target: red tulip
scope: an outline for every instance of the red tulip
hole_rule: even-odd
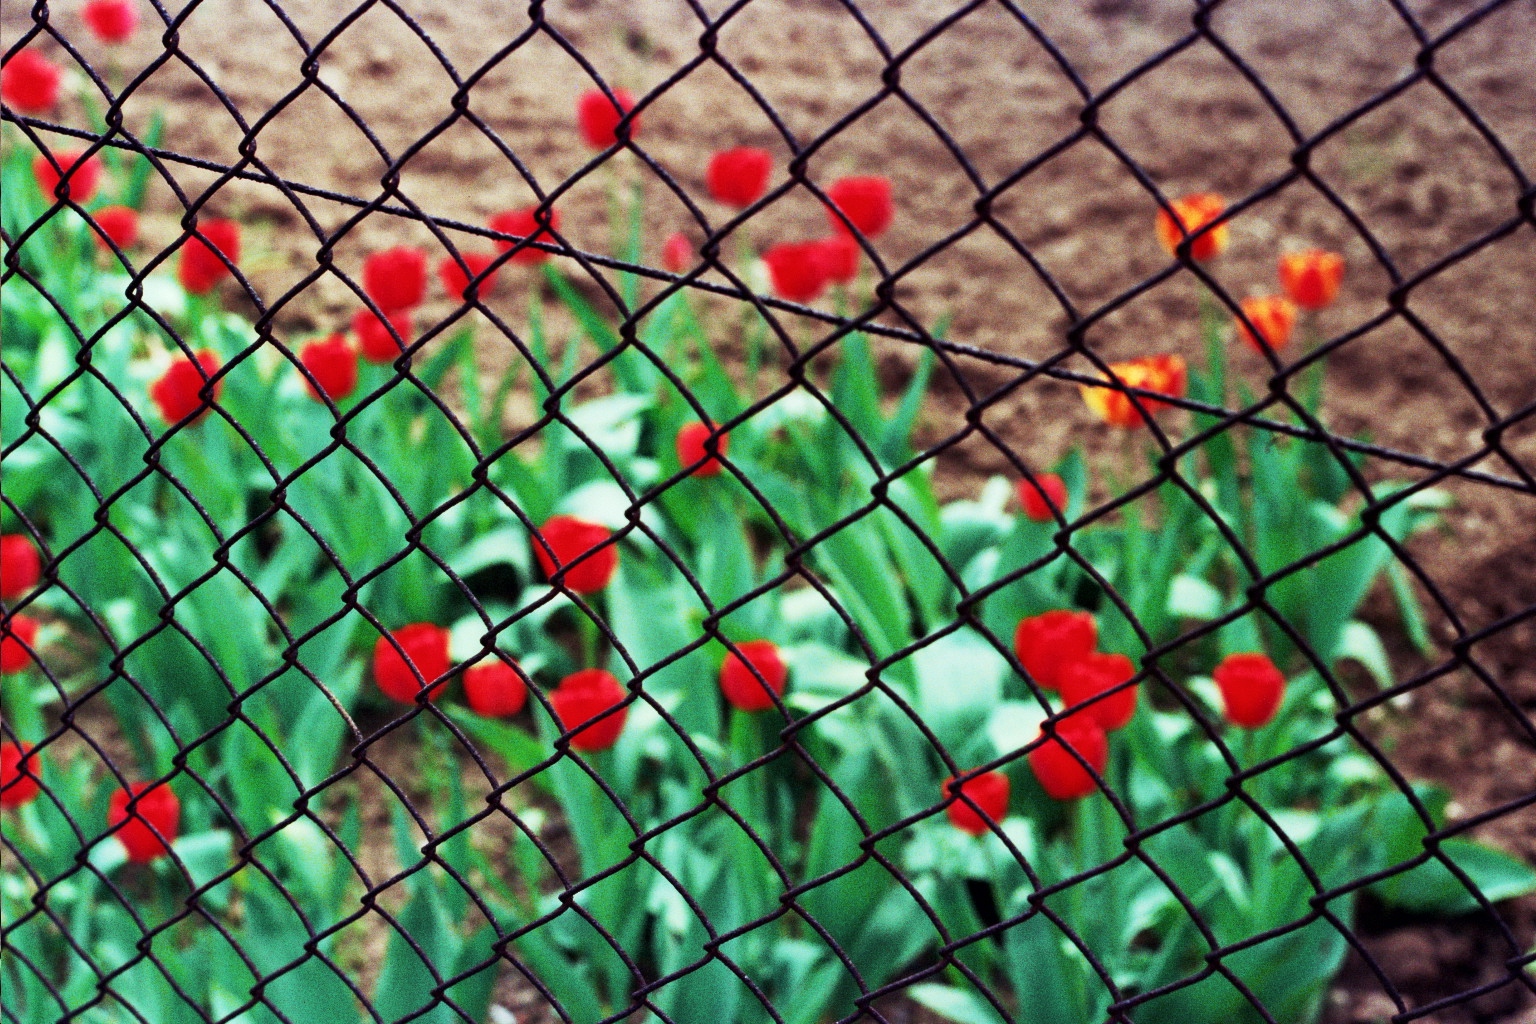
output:
[[[466,700],[474,712],[485,717],[507,717],[517,714],[527,702],[527,688],[524,679],[515,667],[493,657],[465,671],[464,688]]]
[[[493,289],[499,267],[487,274],[487,270],[497,258],[495,254],[465,251],[460,254],[464,267],[460,266],[459,260],[451,256],[444,258],[438,268],[438,274],[445,291],[451,296],[464,301],[470,301],[469,292],[471,281],[475,280],[476,292],[481,296],[489,294]]]
[[[133,36],[139,21],[138,11],[130,0],[90,0],[81,9],[81,17],[87,26],[102,42],[112,44],[125,42]]]
[[[840,234],[819,240],[823,266],[829,281],[834,284],[846,285],[852,282],[857,276],[861,251],[859,244],[851,235]]]
[[[1261,653],[1238,653],[1226,656],[1213,672],[1213,677],[1220,691],[1226,718],[1233,724],[1246,729],[1258,729],[1269,723],[1275,716],[1283,701],[1286,685],[1285,677],[1269,658]]]
[[[414,623],[393,631],[389,637],[380,636],[375,643],[372,668],[375,679],[384,695],[400,703],[413,704],[427,686],[427,700],[435,699],[446,686],[445,677],[450,668],[449,634],[446,629],[430,623]]]
[[[413,329],[412,315],[407,309],[387,314],[387,324],[368,308],[357,310],[352,319],[352,330],[357,339],[363,357],[374,364],[389,364],[399,358],[403,351],[402,343],[409,344],[412,339]],[[391,334],[391,326],[395,333]]]
[[[1244,298],[1240,304],[1242,312],[1257,330],[1269,349],[1277,351],[1285,347],[1291,336],[1297,314],[1296,305],[1288,298],[1281,295]],[[1241,320],[1236,320],[1237,333],[1253,351],[1263,354],[1265,349]]]
[[[310,396],[320,402],[322,393],[333,402],[339,402],[354,392],[358,377],[358,354],[344,334],[337,333],[323,340],[310,342],[301,347],[298,354],[299,361],[314,379],[313,385],[307,379],[304,384]]]
[[[421,249],[405,246],[400,246],[372,254],[363,261],[363,290],[386,315],[414,308],[422,302],[426,290],[427,254]]]
[[[1028,761],[1037,780],[1048,795],[1057,800],[1072,800],[1095,793],[1099,787],[1094,777],[1081,762],[1085,761],[1101,777],[1108,762],[1108,747],[1106,734],[1095,720],[1078,716],[1073,716],[1056,722],[1056,737],[1047,739],[1028,754]]]
[[[1216,221],[1226,211],[1222,197],[1214,193],[1195,193],[1170,202],[1174,216],[1159,207],[1156,217],[1156,231],[1162,247],[1171,255],[1176,254],[1177,246],[1183,242],[1187,234],[1192,235]],[[1229,226],[1224,222],[1195,238],[1190,244],[1190,257],[1197,261],[1204,261],[1220,254],[1226,246]]]
[[[706,186],[711,196],[722,203],[740,209],[750,206],[764,195],[771,174],[773,159],[771,153],[763,149],[748,147],[738,147],[714,153],[706,169]]]
[[[580,131],[588,146],[596,150],[604,150],[618,143],[617,129],[624,115],[634,108],[634,98],[629,91],[621,87],[612,89],[613,99],[600,90],[591,90],[582,94],[578,102],[577,114]],[[628,134],[631,139],[639,133],[641,118],[637,115],[628,122]]]
[[[707,451],[706,442],[714,435],[718,453],[722,456],[727,453],[729,437],[724,433],[716,434],[711,426],[702,422],[691,422],[681,427],[676,436],[675,447],[678,460],[682,468],[693,467],[689,475],[701,477],[711,477],[719,474],[723,468],[718,459]]]
[[[137,212],[127,206],[109,206],[96,211],[91,216],[98,230],[94,237],[96,244],[102,251],[111,252],[109,241],[121,250],[126,250],[136,242],[139,232],[139,220]]]
[[[20,807],[32,801],[38,795],[40,788],[37,776],[40,767],[36,757],[29,756],[29,749],[12,742],[2,742],[0,746],[0,808],[9,809]]]
[[[946,808],[947,816],[954,827],[965,833],[975,836],[986,834],[994,824],[1006,817],[1011,787],[1010,779],[1003,772],[993,770],[957,784],[954,776],[947,780],[943,788],[946,797],[956,797]],[[975,804],[975,808],[960,798],[961,794]]]
[[[152,788],[146,783],[134,783],[127,789],[114,792],[109,801],[108,822],[111,827],[123,826],[114,834],[126,849],[129,862],[146,863],[170,852],[170,845],[178,837],[180,818],[180,803],[171,788],[163,783]],[[128,807],[131,797],[137,797],[132,808]]]
[[[1139,685],[1120,687],[1136,674],[1135,664],[1123,654],[1090,653],[1083,660],[1066,664],[1060,675],[1060,692],[1066,708],[1076,707],[1112,690],[1112,694],[1095,701],[1084,708],[1082,712],[1095,720],[1106,732],[1118,730],[1130,722],[1136,711]]]
[[[607,527],[569,515],[557,515],[548,520],[533,539],[533,550],[539,565],[546,577],[552,579],[560,567],[568,567],[563,578],[564,587],[575,593],[585,595],[599,592],[610,583],[618,564],[617,544],[609,542],[612,535]],[[546,546],[554,552],[552,559]]]
[[[222,365],[217,355],[210,350],[204,349],[196,352],[196,362],[185,356],[180,356],[173,361],[159,380],[149,387],[149,396],[157,407],[161,417],[166,423],[175,425],[195,413],[191,422],[195,425],[205,418],[210,410],[201,395],[209,381]],[[224,383],[221,378],[213,382],[210,401],[217,401]]]
[[[216,219],[202,222],[197,226],[201,239],[195,235],[188,238],[181,250],[177,274],[184,289],[193,294],[207,294],[231,271],[220,254],[228,259],[229,264],[239,264],[241,245],[240,225],[234,221]]]
[[[610,672],[596,668],[579,671],[565,678],[548,696],[550,705],[563,731],[572,733],[569,741],[572,748],[588,752],[604,750],[614,746],[624,727],[628,710],[627,706],[620,706],[629,693]]]
[[[0,599],[11,601],[34,588],[41,577],[41,556],[29,537],[23,534],[0,535]]]
[[[33,159],[32,170],[36,181],[43,195],[51,201],[58,197],[59,186],[67,173],[67,199],[76,203],[84,204],[93,198],[99,186],[103,169],[100,159],[96,156],[84,157],[82,150],[56,151],[51,158],[46,154],[40,154]]]
[[[0,68],[0,94],[6,103],[17,110],[29,114],[45,114],[56,105],[63,71],[36,50],[25,49],[17,53]]]
[[[786,685],[787,669],[777,645],[768,640],[751,640],[735,644],[736,650],[728,653],[721,667],[719,682],[723,694],[730,705],[744,712],[754,712],[774,708],[773,695],[782,696]]]
[[[0,636],[0,674],[14,674],[24,670],[33,664],[34,659],[29,650],[35,650],[39,624],[37,620],[25,614],[15,613],[7,619]]]
[[[1097,639],[1097,627],[1093,616],[1087,612],[1063,610],[1054,610],[1022,620],[1017,628],[1014,643],[1016,655],[1025,670],[1043,689],[1059,690],[1061,676],[1067,665],[1084,659],[1095,650]]]
[[[769,248],[762,257],[768,268],[773,289],[779,297],[788,301],[803,303],[813,301],[822,294],[828,284],[828,268],[820,242],[814,242],[780,243]]]
[[[694,248],[686,234],[677,231],[666,239],[662,247],[661,259],[663,268],[674,274],[681,274],[691,267],[695,258]]]
[[[1286,253],[1279,258],[1279,278],[1285,292],[1298,306],[1311,310],[1317,310],[1327,307],[1335,301],[1341,285],[1345,262],[1340,254],[1319,249],[1299,251]]]
[[[1018,496],[1026,518],[1036,522],[1054,522],[1057,512],[1064,513],[1068,499],[1068,490],[1062,477],[1054,473],[1035,474],[1034,479],[1024,478],[1017,483]]]
[[[541,225],[536,217],[537,205],[521,209],[503,212],[492,217],[487,224],[491,230],[534,242],[552,244],[557,241],[550,232],[559,230],[561,217],[557,209],[548,210],[548,228]],[[541,263],[548,259],[550,254],[543,250],[530,247],[520,250],[510,258],[510,262],[523,265],[533,265]],[[509,241],[497,241],[497,246],[503,253],[511,250],[516,243]]]
[[[827,209],[828,219],[834,231],[847,233],[849,229],[836,211],[840,211],[860,234],[872,239],[884,232],[892,222],[894,211],[889,178],[876,176],[843,178],[833,183],[827,190],[827,196],[835,210]]]

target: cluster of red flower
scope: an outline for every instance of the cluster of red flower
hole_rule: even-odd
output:
[[[826,189],[827,215],[833,232],[827,237],[808,241],[776,243],[762,254],[775,294],[789,301],[807,303],[820,297],[830,285],[847,285],[857,276],[860,251],[858,236],[874,240],[890,226],[894,213],[890,180],[877,176],[839,178]],[[714,153],[705,170],[705,185],[710,195],[721,204],[740,210],[750,208],[766,195],[772,172],[773,154],[757,147],[735,147]],[[603,151],[619,143],[617,128],[627,116],[627,139],[640,133],[641,116],[632,113],[635,98],[621,87],[608,94],[599,90],[588,91],[578,101],[578,121],[583,137],[592,148]],[[661,249],[663,267],[674,273],[684,273],[694,258],[694,248],[686,235],[680,232],[667,237]],[[533,224],[527,222],[515,227],[496,228],[522,237],[532,234]]]
[[[38,52],[30,48],[21,50],[0,69],[0,93],[7,104],[24,113],[41,114],[51,111],[58,101],[64,71]],[[139,17],[136,5],[130,0],[89,0],[80,7],[79,15],[86,26],[102,43],[119,44],[129,41],[138,27]]]
[[[180,822],[180,802],[168,784],[151,785],[141,782],[113,792],[109,798],[107,820],[112,833],[122,844],[130,862],[145,863],[170,853],[170,845],[178,837]],[[8,741],[0,744],[0,809],[20,808],[36,799],[41,791],[41,758],[28,747]]]
[[[412,623],[377,638],[372,663],[374,679],[385,695],[405,705],[441,696],[454,670],[448,630],[431,623]],[[618,544],[605,526],[572,516],[558,514],[547,521],[533,536],[533,555],[547,579],[575,594],[589,596],[603,591],[613,579],[618,567]],[[550,706],[575,749],[592,752],[613,746],[621,733],[627,716],[628,690],[608,671],[592,667],[567,676],[547,695]],[[734,645],[721,667],[719,682],[723,695],[732,706],[748,712],[770,709],[784,690],[788,671],[776,645],[766,640],[749,640]],[[527,701],[527,677],[514,661],[494,658],[469,668],[462,674],[466,701],[476,713],[494,718],[520,713]]]
[[[179,822],[179,801],[165,784],[147,790],[142,783],[112,794],[108,811],[108,822],[127,851],[129,861],[146,862],[168,853],[168,844],[176,838]],[[0,809],[21,808],[39,797],[42,763],[29,746],[15,742],[0,742]],[[8,604],[32,591],[41,580],[42,560],[37,548],[25,534],[0,535],[0,599]],[[32,664],[39,623],[32,617],[20,612],[7,615],[0,638],[0,674],[20,673]]]
[[[30,538],[21,534],[0,535],[0,599],[8,605],[36,588],[41,576],[41,557]],[[24,670],[31,664],[39,626],[38,620],[24,613],[17,612],[8,615],[0,632],[0,674],[13,674]]]
[[[1097,622],[1089,612],[1056,610],[1021,620],[1014,638],[1015,653],[1028,676],[1043,689],[1059,694],[1065,709],[1041,733],[1026,760],[1042,789],[1055,800],[1073,800],[1095,793],[1108,762],[1108,734],[1128,725],[1136,714],[1139,688],[1135,664],[1123,654],[1097,652]],[[1262,652],[1227,655],[1213,671],[1226,719],[1235,726],[1255,730],[1271,722],[1283,701],[1286,681],[1279,669]],[[1010,788],[1007,775],[992,770],[957,783],[953,777],[946,782],[947,812],[954,826],[970,834],[982,835],[1006,815]]]

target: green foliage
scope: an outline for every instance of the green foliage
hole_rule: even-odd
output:
[[[950,966],[911,995],[959,1023],[1080,1024],[1129,996],[1191,981],[1138,1007],[1137,1021],[1261,1020],[1245,995],[1206,965],[1213,946],[1274,934],[1222,959],[1277,1020],[1311,1021],[1347,946],[1313,902],[1319,891],[1383,871],[1373,894],[1410,911],[1457,915],[1536,888],[1530,867],[1462,836],[1441,840],[1445,794],[1423,788],[1411,802],[1347,733],[1337,667],[1353,659],[1385,687],[1394,681],[1381,639],[1358,610],[1384,576],[1418,646],[1428,631],[1396,548],[1435,522],[1445,496],[1392,481],[1362,487],[1356,464],[1320,442],[1230,425],[1173,463],[1151,459],[1147,494],[1085,524],[1096,483],[1080,450],[1054,467],[1069,493],[1062,524],[1014,513],[1011,480],[989,479],[971,499],[941,502],[919,434],[936,356],[920,352],[899,395],[886,395],[884,340],[849,330],[803,371],[816,389],[784,389],[755,313],[742,328],[743,359],[723,359],[717,311],[674,294],[622,329],[580,283],[549,264],[541,276],[574,331],[554,339],[536,281],[523,350],[492,380],[481,380],[476,328],[466,325],[393,366],[368,366],[334,411],[308,395],[290,356],[301,339],[271,338],[155,271],[132,303],[125,268],[102,265],[77,214],[46,211],[18,146],[3,163],[5,237],[28,237],[15,258],[63,307],[15,276],[0,297],[6,533],[18,508],[46,537],[58,582],[31,602],[53,678],[25,672],[4,680],[7,726],[39,752],[47,795],[7,815],[7,834],[31,869],[4,873],[6,1007],[20,1021],[243,1021],[482,1020],[508,959],[582,1023],[625,1013],[637,993],[678,1024],[815,1023],[854,1014],[861,996],[944,954]],[[1102,795],[1064,809],[1037,786],[1022,757],[1057,701],[1022,673],[1010,640],[1021,618],[1068,607],[1095,613],[1102,650],[1128,655],[1143,672],[1139,714],[1114,740]],[[455,664],[506,651],[533,681],[528,710],[508,721],[476,716],[452,689],[434,705],[397,706],[373,686],[368,662],[380,631],[419,621],[450,625]],[[128,780],[168,778],[184,806],[174,857],[136,866],[104,831],[113,778],[56,723],[86,706],[109,716],[129,752]],[[619,567],[611,584],[579,599],[543,580],[530,535],[555,514],[578,515],[618,533]],[[609,751],[573,750],[547,700],[560,678],[592,666],[609,669],[631,692],[623,734]],[[1252,736],[1224,727],[1211,669],[1224,653],[1263,650],[1284,667],[1290,687],[1278,718]],[[216,412],[172,430],[156,414],[147,389],[182,347],[150,312],[223,363]],[[780,705],[752,715],[728,707],[717,681],[727,646],[772,640],[791,671]],[[942,780],[979,765],[999,765],[1016,795],[997,832],[973,838],[944,821]],[[673,439],[696,420],[729,432],[721,474],[684,476]],[[399,794],[359,796],[385,732],[411,754]],[[353,863],[361,845],[386,845],[378,800],[388,803],[394,862],[382,877]],[[113,160],[118,201],[143,202],[149,165]],[[1229,390],[1218,337],[1193,395],[1219,403]],[[636,201],[616,213],[622,251],[640,250]],[[628,310],[642,308],[646,287],[624,274],[617,288]],[[527,389],[534,421],[509,429],[509,405]],[[471,841],[485,820],[506,826],[497,849]],[[371,984],[358,982],[359,949],[381,950]],[[470,799],[463,777],[488,766],[487,797]],[[1352,921],[1353,895],[1328,902],[1334,921]],[[975,942],[990,907],[1007,926]],[[98,1000],[99,972],[115,971],[111,998]]]

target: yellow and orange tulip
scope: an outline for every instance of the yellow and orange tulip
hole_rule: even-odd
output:
[[[1267,295],[1242,299],[1240,304],[1242,311],[1269,349],[1277,351],[1285,347],[1290,339],[1297,316],[1297,305],[1284,295]],[[1237,318],[1236,323],[1238,335],[1253,349],[1262,354],[1265,348],[1243,322]]]
[[[1282,254],[1279,260],[1279,277],[1283,290],[1297,306],[1312,310],[1325,308],[1334,302],[1340,289],[1345,262],[1340,254],[1320,249],[1310,249]]]
[[[1187,366],[1183,357],[1176,354],[1161,354],[1108,365],[1113,382],[1124,387],[1153,392],[1171,397],[1184,397],[1187,387]],[[1081,385],[1084,401],[1097,418],[1113,426],[1131,428],[1142,426],[1146,419],[1137,407],[1138,402],[1148,415],[1167,404],[1145,396],[1138,396],[1135,403],[1125,391],[1114,389],[1107,385]]]
[[[1167,210],[1159,209],[1156,220],[1156,230],[1161,246],[1173,256],[1186,234],[1191,235],[1220,218],[1225,211],[1225,203],[1221,196],[1214,193],[1195,193],[1171,202],[1173,216]],[[1223,223],[1191,241],[1190,254],[1193,259],[1202,262],[1220,254],[1226,247],[1228,235],[1227,225]]]

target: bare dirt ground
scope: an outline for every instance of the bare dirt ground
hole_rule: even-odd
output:
[[[951,340],[1010,357],[1045,359],[1063,349],[1067,324],[1108,304],[1167,264],[1149,229],[1156,205],[1124,163],[1132,159],[1169,196],[1206,189],[1245,198],[1290,173],[1293,143],[1272,103],[1311,136],[1411,74],[1423,45],[1389,0],[1221,3],[1208,20],[1208,36],[1128,81],[1096,106],[1096,125],[1120,152],[1090,136],[1067,147],[993,199],[990,223],[975,224],[978,196],[1081,128],[1085,101],[1050,53],[1002,3],[985,3],[923,43],[924,35],[961,8],[951,0],[865,0],[862,23],[838,0],[754,0],[705,42],[715,52],[645,110],[640,145],[719,224],[701,180],[708,151],[738,143],[774,150],[778,183],[791,156],[783,131],[805,146],[867,102],[879,101],[809,156],[807,174],[822,185],[845,173],[884,173],[894,179],[898,218],[877,246],[905,315],[926,326],[952,313]],[[304,81],[298,34],[315,47],[353,7],[337,0],[289,4],[290,28],[258,0],[206,0],[180,28],[177,46],[219,86],[222,101],[183,63],[158,69],[124,106],[129,126],[164,108],[167,147],[217,162],[237,162],[245,126],[257,125],[255,156],[272,174],[372,200],[391,161],[447,122],[400,170],[400,197],[431,216],[474,222],[535,197],[509,151],[547,192],[591,158],[571,124],[575,98],[592,80],[564,47],[576,50],[608,81],[644,95],[699,56],[704,25],[681,0],[568,0],[539,6],[545,26],[473,83],[465,108],[483,127],[454,116],[453,84],[439,57],[467,78],[529,26],[527,6],[489,1],[377,3],[341,29],[318,56],[318,79],[369,126],[371,142],[335,101]],[[1235,220],[1230,251],[1209,269],[1233,297],[1275,289],[1274,256],[1286,245],[1323,245],[1347,256],[1344,297],[1315,324],[1324,337],[1341,337],[1387,310],[1393,281],[1411,280],[1518,214],[1523,173],[1536,172],[1536,2],[1513,0],[1448,38],[1421,62],[1431,73],[1317,144],[1306,166],[1365,226],[1363,234],[1312,181],[1296,180]],[[1526,192],[1526,223],[1411,286],[1396,315],[1345,343],[1331,359],[1325,418],[1333,429],[1440,463],[1474,457],[1495,425],[1501,450],[1475,467],[1508,478],[1536,471],[1536,236]],[[1526,617],[1465,649],[1510,701],[1462,667],[1436,678],[1380,728],[1405,772],[1452,786],[1457,816],[1473,816],[1536,794],[1530,710],[1536,703],[1536,621]],[[1399,639],[1391,652],[1402,679],[1445,659],[1457,635],[1473,635],[1536,607],[1536,494],[1452,478],[1448,529],[1413,542],[1440,654],[1426,660]],[[356,301],[332,273],[288,294],[316,266],[320,240],[355,212],[344,204],[306,197],[302,210],[272,186],[234,182],[209,200],[209,209],[256,223],[248,275],[283,333],[338,328]],[[1018,4],[1091,92],[1104,90],[1191,31],[1191,5],[1170,0],[1100,0],[1060,4]],[[1367,943],[1413,1007],[1495,980],[1513,951],[1487,920],[1435,924],[1367,919]],[[1083,341],[1107,360],[1172,349],[1199,363],[1195,280],[1183,272],[1095,319]],[[1033,465],[1048,466],[1075,444],[1106,447],[1070,384],[1038,377],[988,409],[983,420]],[[325,250],[340,272],[355,274],[365,253],[401,240],[442,248],[418,223],[374,213]],[[962,363],[964,382],[941,380],[923,429],[935,441],[962,427],[966,386],[988,393],[1013,375],[982,358]],[[603,172],[577,182],[561,201],[564,237],[578,248],[607,251]],[[744,229],[756,243],[823,233],[819,203],[797,187]],[[1338,1023],[1385,1020],[1398,1010],[1358,961],[1349,966],[1329,1012]],[[1536,1020],[1536,1002],[1506,988],[1420,1019],[1450,1023]],[[947,455],[942,478],[952,494],[1009,465],[1002,454],[975,435]],[[703,233],[668,186],[632,164],[645,183],[651,252],[672,229]],[[1536,859],[1536,809],[1497,816],[1476,833],[1527,859]],[[1401,4],[1430,38],[1448,32],[1479,5],[1408,0]],[[515,325],[523,322],[529,272],[509,267],[488,306]],[[155,32],[145,32],[118,58],[117,81],[134,76],[164,50]],[[150,237],[173,238],[180,210],[161,184]],[[1524,950],[1531,946],[1536,903],[1503,909]],[[1366,467],[1372,479],[1421,479],[1426,471],[1377,459]],[[102,55],[67,10],[54,21],[93,61]],[[510,343],[483,331],[487,370],[512,359]],[[894,379],[911,365],[911,351],[894,342],[880,346]],[[1234,368],[1261,391],[1269,372],[1245,351]],[[180,185],[195,195],[214,175],[167,164]],[[7,47],[29,17],[18,2],[3,15]],[[1072,307],[1067,310],[1015,247],[1032,253]],[[1390,629],[1394,613],[1385,599],[1372,602],[1371,620]],[[969,224],[974,229],[918,264],[910,261]],[[1476,128],[1472,113],[1498,138],[1503,155]],[[726,72],[724,61],[751,84],[755,98]],[[438,54],[400,17],[415,18]],[[266,111],[298,91],[270,121]]]

